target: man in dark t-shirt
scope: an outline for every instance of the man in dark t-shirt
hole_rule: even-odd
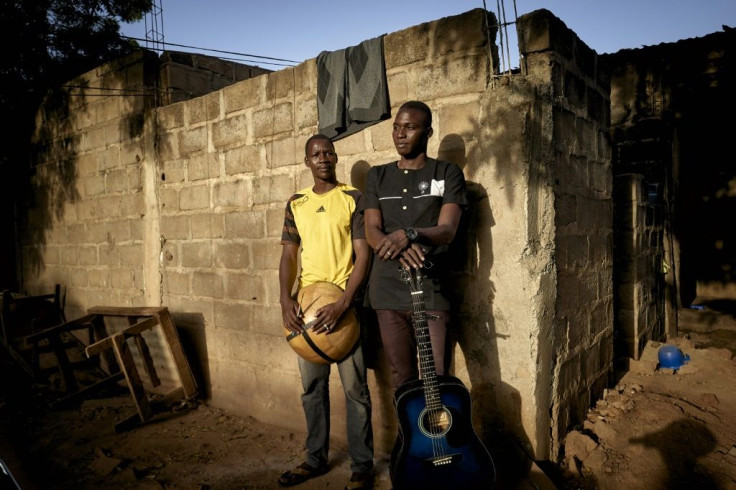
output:
[[[395,390],[408,381],[418,378],[417,350],[412,321],[413,304],[409,286],[401,279],[400,268],[411,269],[421,268],[425,277],[423,291],[436,374],[445,375],[450,359],[446,355],[447,333],[450,305],[448,300],[446,276],[449,272],[445,254],[456,233],[463,208],[467,205],[465,180],[461,169],[455,164],[430,158],[426,155],[428,139],[433,135],[431,109],[420,101],[410,101],[400,107],[393,124],[393,139],[400,160],[371,168],[366,178],[365,203],[366,238],[374,253],[368,288],[368,301],[376,312],[385,353],[392,371],[392,385]]]

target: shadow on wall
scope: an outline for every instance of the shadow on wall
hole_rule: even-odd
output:
[[[500,371],[493,306],[495,295],[495,286],[490,278],[493,265],[492,228],[495,224],[486,189],[478,183],[467,180],[468,207],[463,214],[458,231],[450,252],[453,258],[453,282],[451,290],[455,292],[453,318],[454,342],[459,345],[465,359],[473,402],[474,426],[481,428],[479,435],[486,445],[499,468],[504,468],[499,473],[499,479],[511,474],[525,474],[529,467],[516,469],[519,461],[526,464],[526,459],[512,446],[514,437],[500,436],[503,427],[520,427],[521,397],[516,389],[500,381]],[[464,140],[458,134],[449,134],[442,139],[438,152],[438,159],[452,161],[465,170],[467,159]]]
[[[89,86],[89,80],[75,80],[74,95],[61,88],[49,92],[40,110],[41,122],[33,139],[28,171],[13,188],[16,193],[15,198],[19,210],[18,221],[20,242],[24,248],[22,255],[24,270],[37,274],[43,272],[45,265],[46,238],[55,221],[64,223],[67,204],[79,202],[85,197],[79,193],[80,186],[77,165],[82,143],[79,119],[87,117],[97,121],[100,117],[95,111],[105,111],[105,104],[97,101],[95,106],[87,105],[84,87]],[[129,103],[120,120],[120,134],[132,142],[142,134],[144,118],[143,109],[151,103],[147,101],[135,112],[136,102]],[[121,81],[125,82],[125,73],[117,75],[108,74],[105,83],[115,86]],[[102,162],[101,155],[92,154],[107,168],[119,164],[119,162]],[[99,166],[90,170],[97,175],[101,170]]]
[[[207,347],[204,316],[200,313],[177,313],[172,311],[171,313],[179,335],[183,350],[188,362],[197,385],[200,399],[206,400],[211,398],[211,380],[207,352]]]
[[[75,131],[70,106],[71,96],[65,91],[59,89],[49,93],[43,107],[43,124],[38,127],[29,164],[29,174],[15,185],[19,214],[19,238],[22,249],[23,270],[38,274],[43,272],[45,264],[46,237],[54,222],[63,220],[66,204],[76,202],[81,199],[77,186],[77,174],[76,161],[80,143],[79,133]],[[62,139],[57,135],[65,135]]]

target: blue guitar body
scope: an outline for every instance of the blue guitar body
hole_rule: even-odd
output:
[[[410,381],[397,390],[395,403],[399,424],[399,434],[392,453],[390,471],[394,489],[482,489],[486,490],[492,488],[496,476],[492,458],[475,433],[470,419],[471,409],[470,393],[459,379],[449,376],[437,376],[437,386],[443,410],[440,430],[433,430],[425,399],[425,389],[423,380]]]
[[[473,430],[471,416],[471,399],[469,391],[459,379],[445,375],[437,375],[433,355],[422,289],[423,276],[418,268],[412,272],[401,268],[401,277],[410,287],[413,306],[413,320],[417,345],[420,379],[405,383],[396,392],[394,400],[399,426],[398,436],[391,457],[390,474],[394,490],[420,489],[487,490],[492,488],[496,475],[492,458]]]

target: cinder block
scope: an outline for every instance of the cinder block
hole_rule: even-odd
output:
[[[173,294],[186,295],[190,294],[190,289],[191,273],[187,272],[185,273],[181,273],[173,271],[169,271],[165,274],[164,281],[164,288],[165,292]]]
[[[251,306],[241,303],[227,303],[219,301],[214,304],[215,325],[220,329],[227,330],[232,329],[237,331],[248,332],[253,318]],[[218,351],[222,350],[215,347],[213,350]],[[221,342],[223,337],[219,338]]]
[[[316,127],[318,124],[318,117],[317,104],[314,98],[310,97],[309,99],[297,100],[296,107],[296,127],[302,130],[306,128],[314,128],[311,132],[316,133]]]
[[[166,131],[173,129],[184,127],[184,111],[185,103],[177,103],[166,106],[160,107],[157,110],[158,121],[161,130]]]
[[[169,240],[176,239],[185,239],[189,237],[189,217],[185,215],[183,216],[161,216],[161,232],[164,237]]]
[[[192,277],[192,294],[196,296],[215,298],[222,298],[224,289],[222,276],[217,273],[205,272],[200,272],[194,271]]]
[[[244,211],[225,214],[225,228],[226,236],[233,238],[260,238],[265,236],[265,215],[264,211]]]
[[[178,133],[179,156],[185,157],[193,153],[204,151],[207,149],[207,140],[208,136],[206,127],[197,127],[191,129],[185,130]]]
[[[129,189],[128,175],[126,169],[120,169],[116,170],[112,170],[105,175],[105,190],[109,193],[125,191]]]
[[[210,207],[210,192],[209,185],[205,184],[203,185],[199,185],[182,188],[180,194],[179,208],[182,210],[186,210],[205,209]]]
[[[285,214],[285,208],[286,204],[284,201],[283,207],[273,207],[268,209],[266,214],[267,230],[266,236],[271,237],[277,237],[279,241],[283,230],[283,226]]]
[[[224,219],[222,214],[214,214],[205,209],[204,214],[190,215],[190,223],[193,239],[204,238],[210,239],[217,238],[222,238],[225,236],[224,227]]]
[[[272,169],[287,166],[303,164],[304,160],[304,152],[303,145],[307,139],[299,143],[294,137],[288,137],[271,141],[265,144],[265,152],[267,167]]]
[[[213,149],[219,151],[241,146],[246,142],[249,136],[248,125],[248,117],[244,114],[232,115],[212,124],[212,141]]]
[[[417,96],[421,99],[432,99],[457,95],[465,95],[469,93],[481,93],[485,91],[488,72],[487,53],[478,53],[451,59],[444,63],[430,65],[417,70]]]
[[[260,204],[279,203],[285,203],[293,194],[297,190],[294,185],[294,181],[292,175],[274,175],[276,176],[264,177],[253,180],[253,201],[256,205]]]
[[[201,153],[190,157],[187,163],[187,177],[189,181],[193,181],[218,178],[220,175],[220,169],[219,154],[215,153]]]
[[[281,247],[276,245],[279,241],[269,240],[268,241],[261,240],[257,241],[253,241],[249,244],[253,255],[253,267],[259,270],[273,270],[278,269],[281,253]]]
[[[248,145],[234,148],[223,153],[225,164],[225,173],[228,175],[235,175],[248,172],[255,172],[265,167],[265,153],[263,145]]]
[[[104,268],[102,269],[90,269],[88,272],[88,283],[89,287],[96,288],[109,288],[111,283],[111,268]]]
[[[426,59],[429,51],[429,35],[431,27],[431,23],[424,23],[422,24],[389,34],[384,37],[384,49],[385,65],[387,70],[397,67],[411,64]]]
[[[336,142],[335,143],[336,150],[339,156],[346,157],[350,155],[361,154],[366,152],[366,146],[365,142],[366,134],[362,131],[341,139]]]
[[[168,160],[163,162],[163,171],[161,175],[161,180],[164,184],[168,184],[182,182],[185,180],[185,169],[186,161],[181,159],[177,159],[175,160]]]
[[[215,242],[214,247],[214,265],[219,268],[232,269],[247,269],[251,264],[250,256],[247,242]]]
[[[266,97],[266,101],[274,101],[289,96],[294,93],[295,81],[295,68],[288,67],[274,72],[267,75],[266,89],[265,93]]]
[[[226,284],[225,297],[236,300],[244,300],[250,302],[260,302],[265,300],[263,281],[260,276],[248,273],[235,273],[227,272],[224,274]]]
[[[212,244],[209,242],[185,242],[181,244],[181,264],[183,267],[198,268],[212,267]]]
[[[449,54],[485,47],[487,35],[484,16],[487,15],[489,24],[493,26],[496,22],[494,14],[478,8],[465,13],[440,19],[435,22],[433,58]],[[492,33],[494,42],[496,30],[494,29]]]
[[[228,86],[222,89],[225,115],[226,114],[261,104],[265,95],[265,90],[267,79],[266,75],[253,78],[247,79]]]
[[[60,256],[59,260],[61,265],[75,265],[78,263],[77,248],[75,247],[68,246],[66,247],[60,247]]]
[[[248,208],[252,205],[254,197],[253,195],[252,182],[249,178],[235,181],[215,183],[214,188],[214,194],[213,203],[215,207],[224,208],[229,208],[233,207],[240,208]]]
[[[120,253],[120,259],[121,265],[134,268],[136,267],[140,267],[143,261],[144,253],[144,249],[142,243],[128,243],[118,245]]]
[[[293,107],[291,102],[278,104],[271,108],[255,110],[252,117],[253,121],[253,134],[254,138],[259,138],[270,137],[277,134],[292,131],[294,127],[294,120]]]

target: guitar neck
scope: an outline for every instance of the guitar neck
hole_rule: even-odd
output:
[[[422,290],[412,290],[413,316],[415,327],[419,360],[419,368],[420,376],[423,381],[426,406],[430,410],[440,410],[442,406],[440,397],[435,365],[425,307]],[[420,275],[419,270],[416,275]]]

